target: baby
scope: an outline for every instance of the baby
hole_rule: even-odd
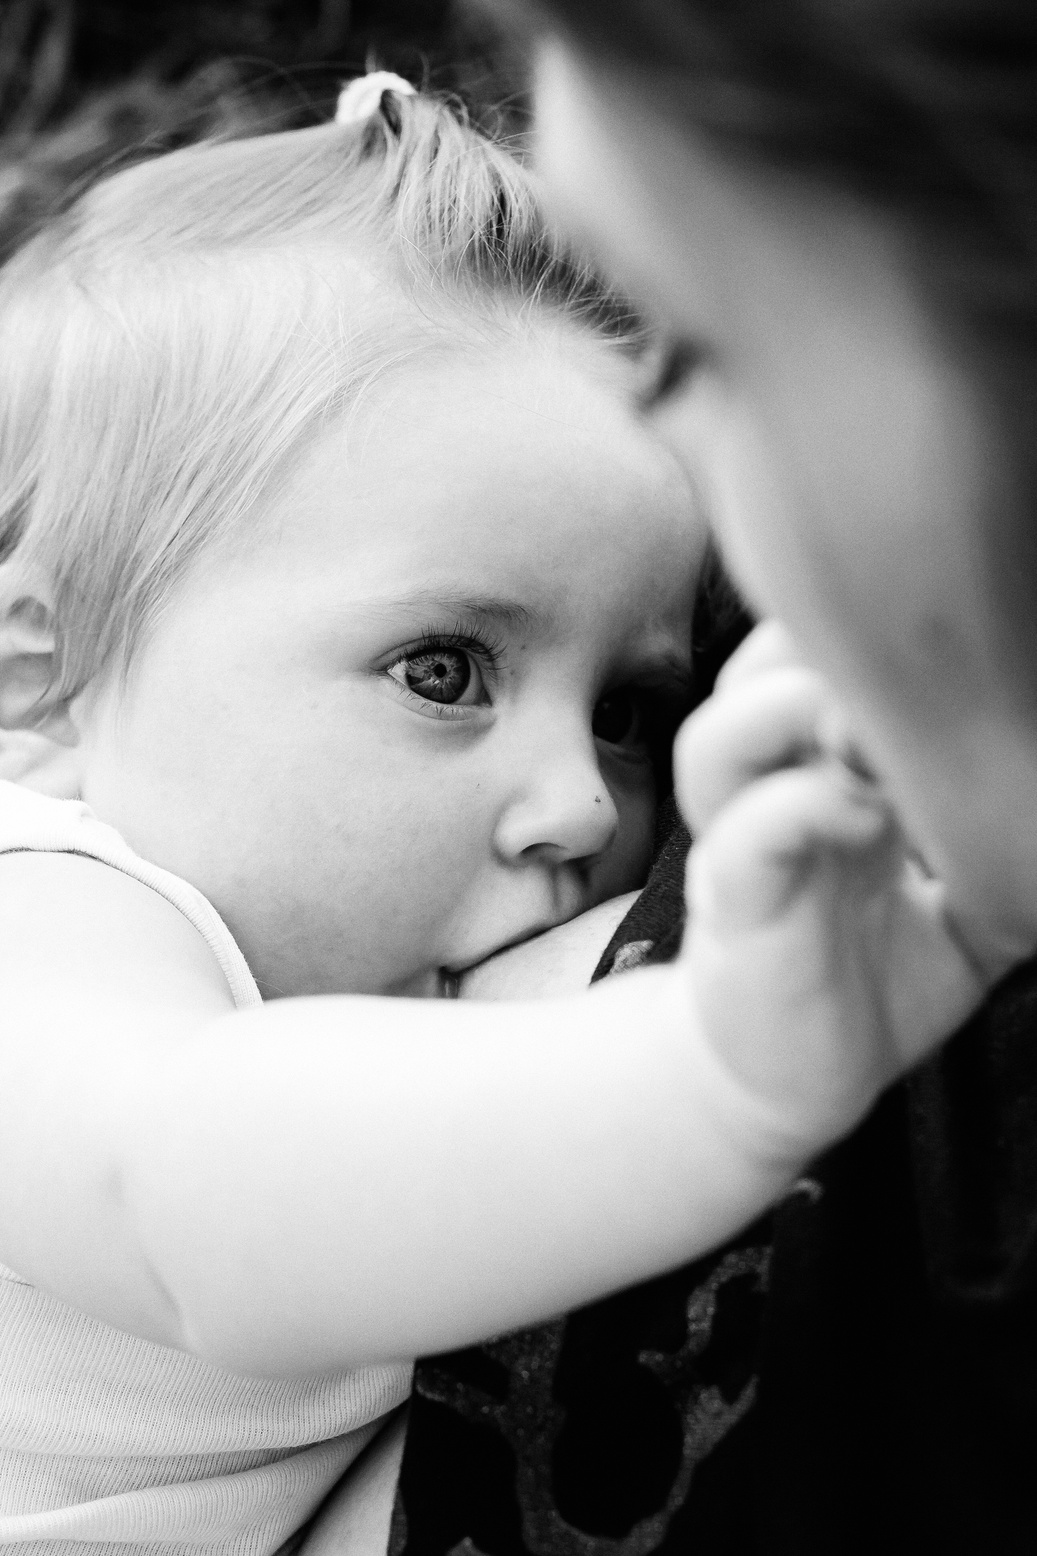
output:
[[[623,408],[631,360],[621,309],[551,241],[526,174],[438,103],[376,78],[346,98],[341,124],[174,154],[110,179],[11,263],[0,286],[0,724],[41,730],[67,753],[78,801],[0,785],[0,965],[6,1016],[0,1063],[0,1321],[3,1338],[0,1540],[36,1549],[263,1553],[296,1548],[309,1515],[407,1392],[411,1357],[537,1320],[688,1259],[750,1218],[977,999],[977,980],[944,928],[938,887],[913,875],[881,794],[826,749],[827,696],[819,679],[797,671],[784,699],[693,727],[677,774],[680,799],[704,833],[692,870],[693,928],[679,963],[613,980],[579,997],[489,1006],[442,1001],[468,967],[639,884],[651,849],[658,762],[688,697],[691,594],[705,539],[680,468]],[[888,935],[925,944],[933,994],[923,1018],[900,994]]]

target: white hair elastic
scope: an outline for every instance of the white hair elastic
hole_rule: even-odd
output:
[[[401,96],[416,95],[414,86],[399,75],[388,71],[376,71],[356,78],[347,84],[338,97],[335,118],[336,124],[347,124],[365,120],[378,111],[384,91],[391,91]]]

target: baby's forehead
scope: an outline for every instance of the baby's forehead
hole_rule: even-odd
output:
[[[705,534],[700,509],[686,471],[638,415],[633,400],[634,372],[625,361],[616,372],[604,347],[605,373],[589,371],[583,354],[537,339],[501,343],[478,352],[429,350],[412,357],[376,383],[344,420],[326,427],[299,476],[314,504],[341,493],[342,521],[354,520],[358,545],[393,548],[404,535],[419,532],[505,566],[535,534],[545,563],[555,554],[609,548],[622,559],[678,544],[698,546]]]

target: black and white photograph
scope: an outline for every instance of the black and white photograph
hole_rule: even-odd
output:
[[[1026,1556],[1037,1554],[1037,4],[1032,0],[0,0],[0,1547],[25,1556]]]

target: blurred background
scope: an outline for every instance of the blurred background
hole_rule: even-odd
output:
[[[330,117],[341,81],[374,66],[461,96],[478,123],[520,138],[527,122],[520,52],[482,12],[452,0],[0,0],[0,261],[83,186],[108,168],[206,136],[303,125]]]

